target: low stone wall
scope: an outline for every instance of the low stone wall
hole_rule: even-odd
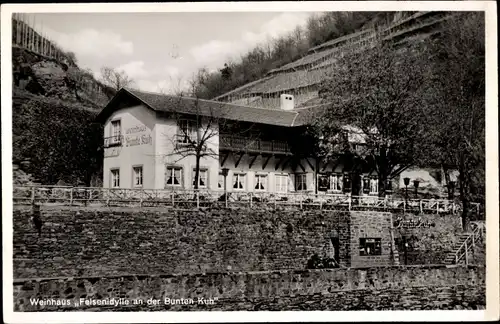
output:
[[[296,270],[237,273],[232,272],[183,275],[131,276],[20,280],[14,280],[14,299],[15,311],[70,311],[87,310],[91,311],[130,310],[140,311],[167,310],[285,310],[414,309],[477,309],[485,306],[485,270],[480,267],[461,267],[430,266],[426,267],[383,267],[366,269]],[[113,300],[120,306],[109,305],[109,300]],[[104,301],[107,305],[98,305]]]
[[[14,255],[14,278],[74,276],[106,276],[133,273],[188,273],[233,271],[257,271],[281,269],[305,269],[308,259],[315,253],[321,254],[328,242],[328,234],[335,229],[340,237],[340,264],[349,267],[349,212],[333,211],[286,211],[238,209],[176,210],[116,208],[41,207],[43,225],[41,238],[31,223],[29,207],[15,206],[13,215],[14,231],[13,251]]]

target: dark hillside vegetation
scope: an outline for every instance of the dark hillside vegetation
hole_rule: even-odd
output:
[[[102,126],[93,122],[97,114],[95,110],[56,99],[32,95],[24,91],[14,90],[12,115],[13,123],[13,163],[19,165],[22,171],[32,175],[38,183],[54,185],[60,181],[72,185],[97,185],[96,179],[101,178],[102,158]]]

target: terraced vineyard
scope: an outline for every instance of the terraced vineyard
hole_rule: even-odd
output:
[[[439,34],[441,23],[452,17],[452,13],[433,11],[419,12],[381,28],[375,28],[371,27],[327,42],[310,49],[307,55],[295,61],[270,71],[265,78],[254,81],[220,96],[214,99],[226,102],[242,102],[242,98],[247,98],[248,103],[260,102],[261,107],[273,109],[279,104],[277,100],[270,102],[258,98],[279,98],[281,93],[293,94],[296,98],[296,106],[301,107],[306,103],[317,97],[317,87],[332,69],[336,68],[336,64],[339,58],[361,51],[369,49],[377,39],[386,42],[390,42],[397,46],[407,43],[416,42]],[[299,98],[304,95],[308,98]]]

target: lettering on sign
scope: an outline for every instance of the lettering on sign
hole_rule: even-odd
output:
[[[133,134],[137,134],[138,135],[126,136],[125,139],[125,146],[130,147],[130,146],[147,145],[147,144],[152,145],[152,138],[150,134],[144,134],[142,135],[137,133],[147,132],[147,129],[145,125],[138,125],[126,129],[126,134],[129,135]]]
[[[126,129],[126,134],[133,134],[146,131],[146,126],[144,125],[139,125],[141,126],[136,126]]]
[[[152,138],[150,134],[146,135],[126,136],[125,140],[126,144],[127,147],[132,146],[142,145],[146,145],[147,144],[152,145]]]
[[[420,218],[417,220],[412,220],[414,219],[408,220],[403,220],[403,218],[402,217],[398,217],[394,223],[394,227],[395,229],[408,228],[426,228],[435,227],[435,223],[433,222],[425,221],[425,222]]]
[[[105,148],[104,151],[104,157],[114,157],[119,156],[120,150],[120,148],[118,147],[113,147],[111,148]]]

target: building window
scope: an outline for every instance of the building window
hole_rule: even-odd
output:
[[[334,175],[319,175],[318,178],[318,191],[341,191],[342,185],[342,176],[337,174],[332,174]]]
[[[121,134],[121,121],[119,120],[113,120],[115,121],[111,121],[111,136],[120,136]]]
[[[119,169],[112,169],[111,172],[111,186],[112,188],[116,188],[120,187],[119,176]]]
[[[344,174],[343,179],[343,192],[345,193],[349,193],[351,190],[351,182],[350,175],[348,174]]]
[[[207,175],[208,171],[205,169],[200,169],[199,171],[198,184],[198,188],[206,188],[207,186]],[[193,188],[195,185],[195,181],[196,169],[193,169],[192,176],[192,182]]]
[[[240,190],[244,190],[245,188],[245,174],[233,174],[234,178],[233,189]]]
[[[374,195],[378,194],[379,190],[378,189],[378,180],[377,178],[373,178],[371,179],[370,180],[370,194]]]
[[[111,121],[111,135],[110,144],[119,144],[121,139],[121,121],[119,120],[113,120],[115,121]]]
[[[379,238],[360,238],[360,256],[381,255],[381,239]]]
[[[329,176],[327,175],[320,175],[322,174],[318,175],[318,191],[327,191],[330,189]]]
[[[220,189],[224,189],[224,175],[221,173],[219,173],[218,178],[218,188]]]
[[[370,192],[370,179],[368,178],[363,178],[363,183],[362,181],[363,187],[363,193],[365,194],[369,194]]]
[[[143,185],[143,167],[141,166],[136,166],[138,167],[133,167],[133,181],[134,187],[142,187]]]
[[[195,121],[187,119],[181,119],[180,121],[179,119],[178,127],[177,142],[182,144],[186,144],[196,140],[196,126]]]
[[[166,169],[166,176],[167,182],[166,180],[166,185],[173,186],[181,186],[182,184],[182,177],[181,179],[182,173],[182,169],[183,168],[179,167],[168,166]]]
[[[288,175],[275,175],[275,191],[278,193],[287,193],[288,189],[287,187],[288,183]]]
[[[267,175],[257,175],[259,174],[255,175],[255,185],[254,189],[258,191],[262,191],[266,190],[267,186]]]
[[[307,190],[307,179],[306,174],[297,174],[295,177],[295,185],[296,191],[302,191]]]
[[[342,175],[336,174],[330,176],[330,183],[331,185],[330,189],[334,191],[339,191],[339,193],[342,189]]]

